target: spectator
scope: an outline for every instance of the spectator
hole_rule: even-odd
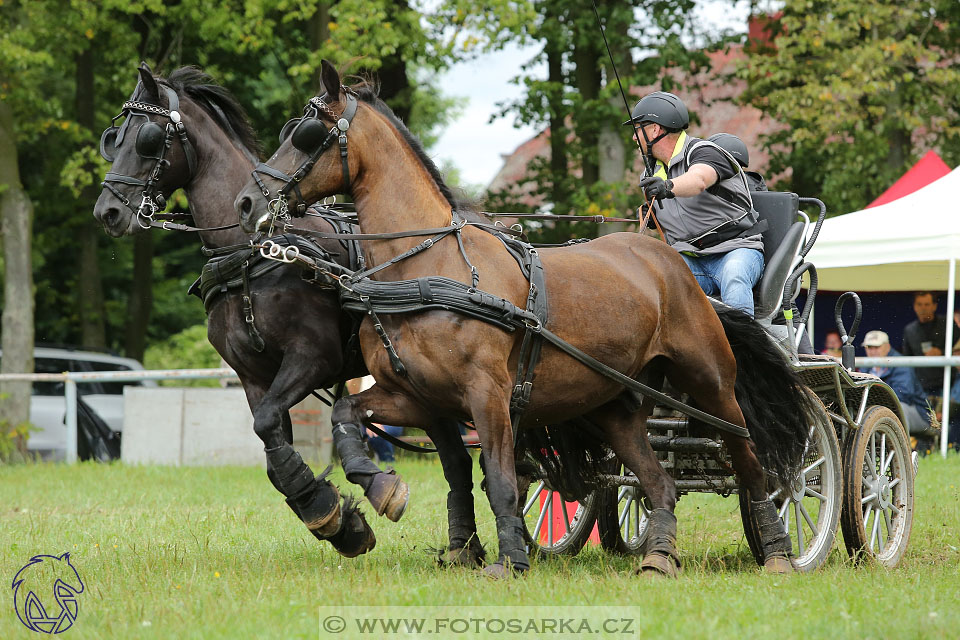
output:
[[[938,430],[931,425],[931,411],[926,396],[913,368],[905,367],[873,367],[867,372],[879,377],[892,388],[901,402],[908,432],[916,441],[914,448],[921,452],[926,452],[934,447],[934,438]],[[868,357],[898,357],[902,355],[891,347],[888,336],[884,331],[875,330],[867,333],[863,342]]]
[[[944,315],[936,314],[937,300],[933,293],[925,291],[914,293],[914,310],[918,319],[905,326],[902,349],[902,355],[915,356],[941,356],[945,353],[946,319]],[[927,396],[941,396],[943,382],[943,369],[934,367],[916,368],[916,373]],[[960,336],[960,328],[954,326],[954,336]]]
[[[824,341],[824,348],[821,352],[822,355],[828,355],[837,358],[841,358],[841,354],[842,340],[839,331],[835,329],[827,330]]]

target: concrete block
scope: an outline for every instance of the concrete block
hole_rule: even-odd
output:
[[[126,463],[158,464],[177,465],[181,464],[181,456],[183,417],[183,389],[175,388],[161,388],[126,386],[124,390],[124,427],[121,443],[121,460]]]
[[[248,407],[245,394],[241,388],[184,388],[184,405],[182,465],[221,465],[225,464],[266,466],[263,444],[253,431],[253,417]]]

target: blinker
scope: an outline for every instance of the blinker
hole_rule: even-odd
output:
[[[302,118],[295,118],[288,120],[281,130],[279,134],[279,140],[281,144],[288,138],[293,130],[300,122]]]
[[[106,161],[111,162],[115,160],[117,149],[117,139],[119,127],[111,126],[103,131],[100,143],[100,154]]]
[[[139,156],[146,158],[158,158],[164,145],[165,129],[155,122],[149,121],[140,126],[138,133],[136,143],[136,150]]]
[[[294,147],[301,151],[308,153],[312,152],[320,147],[329,132],[328,128],[322,121],[317,118],[303,118],[293,131],[291,141]]]

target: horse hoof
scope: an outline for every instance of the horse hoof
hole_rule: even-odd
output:
[[[795,569],[791,561],[788,557],[780,555],[775,555],[767,558],[764,563],[763,568],[765,573],[772,574],[787,574],[794,573]]]
[[[679,576],[680,569],[673,558],[659,553],[650,553],[645,556],[637,573],[640,575],[651,577],[664,577],[675,578]]]
[[[323,515],[313,517],[310,521],[305,520],[304,523],[313,534],[321,538],[328,538],[340,531],[343,523],[339,492],[335,486],[329,485],[335,494],[333,508],[327,513]]]
[[[406,509],[409,498],[409,487],[396,473],[380,473],[375,475],[366,495],[371,504],[375,509],[378,515],[384,515],[393,522],[399,521]]]
[[[449,549],[439,555],[437,559],[439,564],[443,567],[477,567],[481,566],[481,562],[484,555],[482,548],[478,551],[472,547],[467,546],[456,549]]]
[[[350,513],[340,532],[328,538],[335,550],[341,555],[348,558],[353,558],[371,551],[375,547],[376,541],[375,535],[362,513],[357,510]]]

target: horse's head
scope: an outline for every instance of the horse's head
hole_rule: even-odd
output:
[[[196,152],[188,136],[178,94],[170,86],[158,83],[145,63],[138,68],[140,78],[133,93],[111,125],[102,133],[100,152],[112,165],[103,182],[103,190],[95,206],[94,215],[108,233],[115,237],[131,234],[149,227],[154,214],[163,210],[170,193],[188,183],[196,169]],[[116,121],[122,118],[123,122],[117,127]]]
[[[305,107],[303,116],[289,120],[280,132],[281,145],[267,163],[259,164],[254,171],[254,177],[240,192],[235,201],[242,228],[249,233],[268,225],[273,214],[285,214],[288,207],[292,213],[301,215],[308,205],[326,196],[349,191],[351,171],[347,154],[347,134],[358,108],[358,100],[349,89],[342,87],[339,74],[330,62],[323,60],[320,77],[327,92],[310,100]]]

